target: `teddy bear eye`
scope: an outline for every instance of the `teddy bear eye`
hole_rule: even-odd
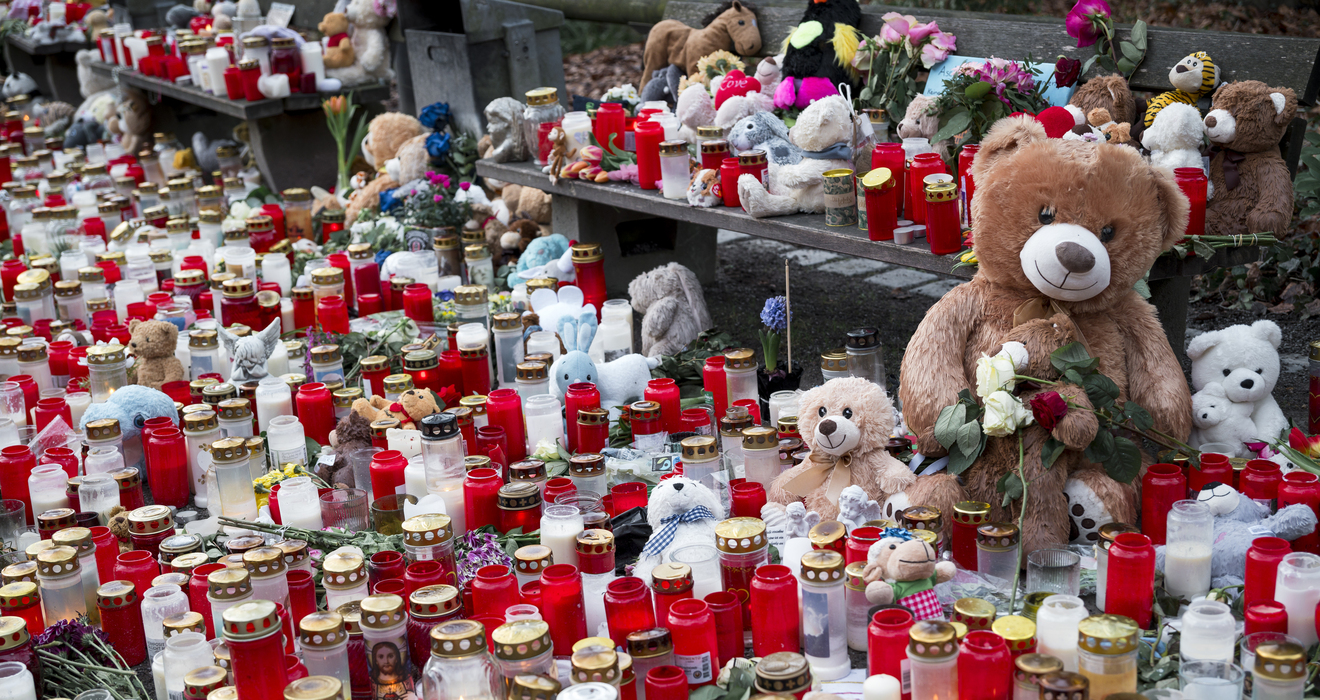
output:
[[[1038,215],[1038,219],[1042,225],[1049,225],[1055,222],[1056,210],[1053,206],[1047,205],[1041,209]]]
[[[1223,375],[1227,377],[1231,374],[1231,370],[1226,368],[1224,369],[1223,370]]]
[[[823,406],[818,409],[818,415],[823,418],[827,415],[827,409]]]
[[[898,545],[892,544],[890,546],[889,544],[889,549],[894,550],[896,550],[897,546]]]
[[[745,21],[743,20],[739,20],[737,24],[741,26],[745,25]]]
[[[851,419],[853,413],[850,408],[845,408],[842,412],[843,418]]]
[[[1264,374],[1263,369],[1259,369],[1259,368],[1254,371],[1258,374]]]
[[[569,374],[566,373],[564,376],[564,379],[567,380],[569,379]]]
[[[1115,231],[1113,225],[1107,225],[1101,229],[1101,234],[1100,239],[1102,243],[1107,243],[1111,241],[1115,235]]]

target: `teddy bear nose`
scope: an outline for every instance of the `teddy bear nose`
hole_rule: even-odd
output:
[[[684,484],[680,482],[673,484],[673,487],[675,491],[680,491],[684,488]]]
[[[1245,389],[1251,389],[1254,384],[1254,379],[1246,379],[1241,382],[1241,387]]]
[[[1071,273],[1088,273],[1095,265],[1095,256],[1081,244],[1071,241],[1066,241],[1056,245],[1056,255],[1061,265]]]
[[[819,423],[817,430],[824,435],[831,435],[837,428],[836,423],[830,418]]]
[[[1205,126],[1209,128],[1214,128],[1217,124],[1217,119],[1212,115],[1206,117],[1204,121]]]

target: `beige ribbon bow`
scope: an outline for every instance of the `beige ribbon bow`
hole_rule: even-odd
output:
[[[1055,315],[1060,314],[1067,318],[1078,341],[1091,354],[1090,346],[1081,330],[1071,316],[1068,310],[1055,299],[1044,297],[1037,297],[1022,303],[1013,311],[1013,326],[1015,327],[1036,319],[1048,319]]]
[[[851,484],[851,452],[837,457],[814,450],[809,455],[810,467],[792,479],[784,485],[785,490],[798,496],[804,498],[822,486],[826,486],[826,497],[830,503],[837,502],[842,490]]]

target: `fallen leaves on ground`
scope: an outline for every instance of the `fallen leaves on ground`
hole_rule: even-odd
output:
[[[598,99],[610,88],[627,83],[640,86],[642,67],[643,43],[604,47],[587,53],[565,56],[563,61],[566,85],[570,94],[581,95],[590,99]]]

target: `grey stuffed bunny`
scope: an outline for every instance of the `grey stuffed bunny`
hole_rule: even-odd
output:
[[[1254,538],[1273,536],[1290,541],[1314,531],[1318,519],[1308,506],[1301,504],[1290,505],[1271,515],[1268,507],[1242,495],[1230,486],[1217,482],[1206,484],[1196,499],[1207,504],[1214,515],[1214,530],[1211,564],[1211,588],[1218,588],[1243,584],[1246,554]],[[1156,546],[1156,566],[1160,571],[1164,569],[1165,545]]]
[[[776,165],[789,165],[799,163],[804,157],[803,150],[789,141],[789,130],[780,119],[770,112],[757,112],[740,120],[729,130],[728,141],[738,152],[755,149],[760,149],[765,151],[770,162]]]

